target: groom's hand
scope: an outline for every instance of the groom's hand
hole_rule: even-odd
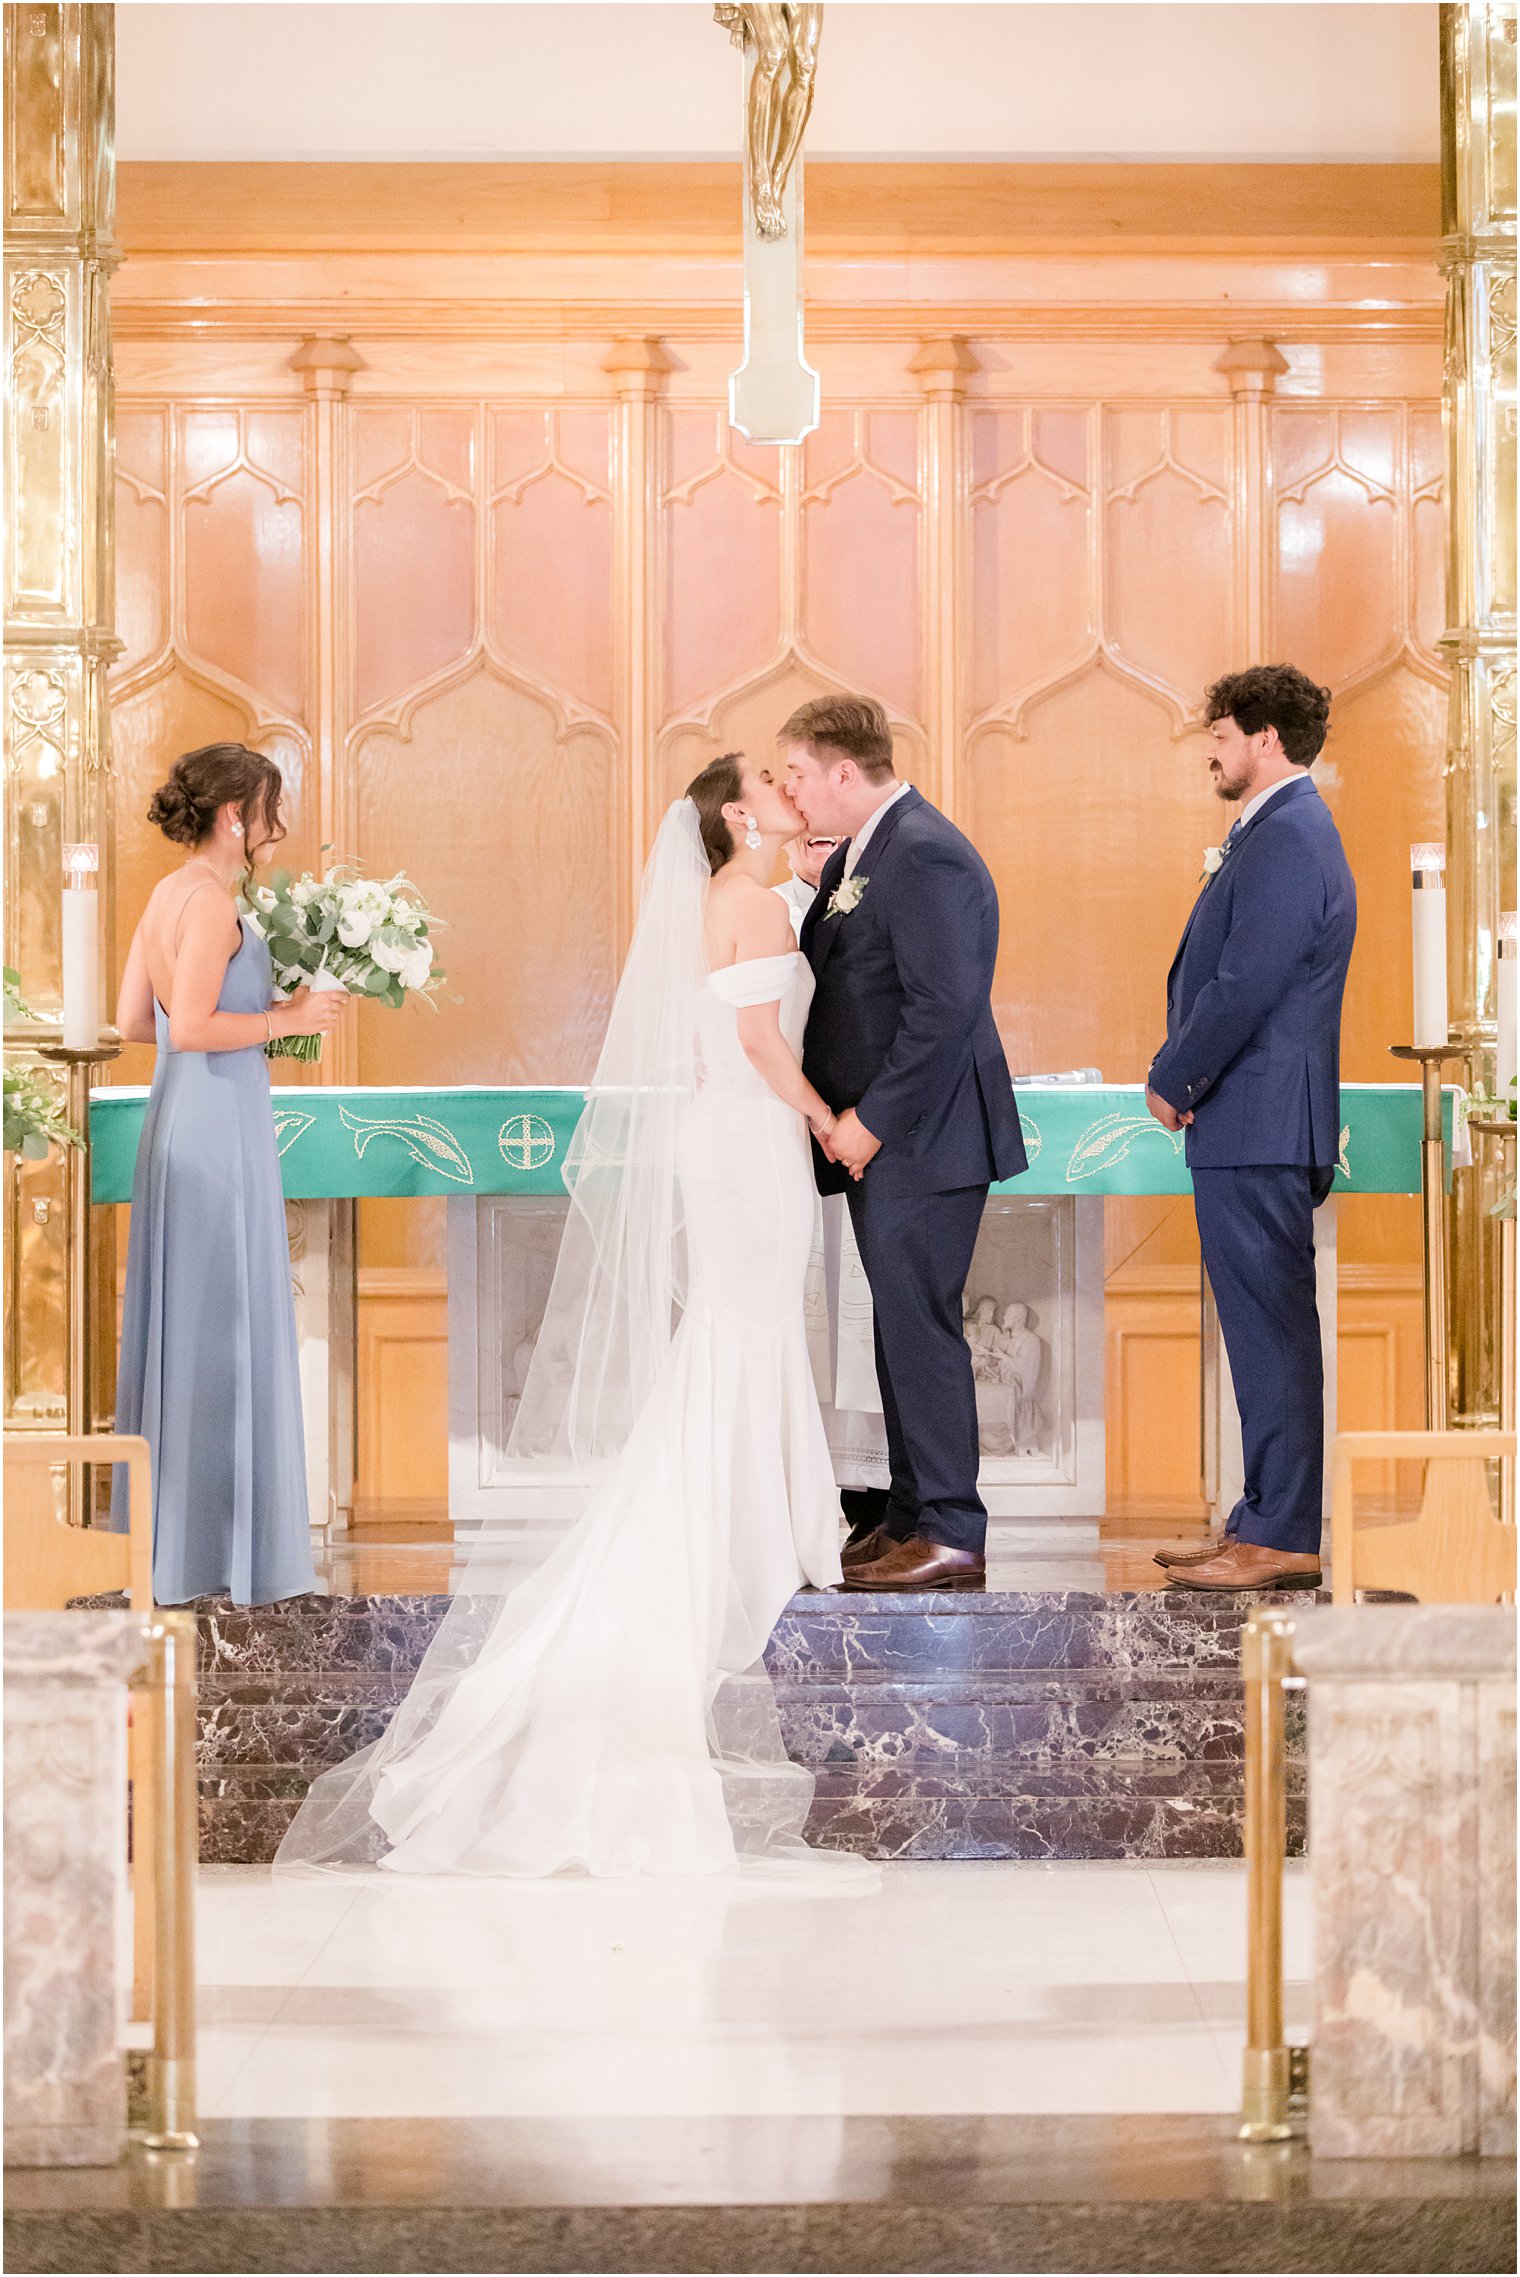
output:
[[[854,1109],[846,1109],[838,1118],[829,1136],[828,1149],[833,1159],[847,1168],[856,1182],[861,1178],[865,1169],[880,1150],[881,1142],[863,1125]]]
[[[1175,1133],[1193,1122],[1192,1112],[1180,1114],[1169,1102],[1146,1085],[1145,1102],[1149,1112],[1166,1131]]]

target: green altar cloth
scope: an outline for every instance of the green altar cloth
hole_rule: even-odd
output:
[[[277,1088],[272,1095],[287,1199],[560,1194],[564,1152],[584,1103],[579,1088]],[[1141,1086],[1025,1086],[1016,1091],[1031,1163],[1027,1174],[997,1190],[1022,1196],[1181,1195],[1191,1191],[1180,1135],[1170,1136],[1146,1113]],[[1336,1190],[1342,1193],[1418,1192],[1422,1099],[1417,1085],[1343,1085],[1341,1153]],[[93,1196],[101,1204],[128,1202],[147,1093],[141,1088],[109,1087],[92,1096]],[[1453,1094],[1445,1094],[1445,1126],[1450,1139]]]

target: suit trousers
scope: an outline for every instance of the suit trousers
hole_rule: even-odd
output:
[[[1322,1532],[1324,1403],[1323,1358],[1316,1295],[1313,1211],[1328,1196],[1335,1172],[1315,1166],[1273,1165],[1192,1169],[1200,1247],[1220,1320],[1242,1427],[1245,1491],[1227,1521],[1226,1531],[1249,1543],[1289,1552],[1319,1554]]]
[[[963,1335],[963,1297],[989,1188],[983,1185],[930,1194],[874,1191],[869,1168],[863,1180],[847,1189],[854,1233],[873,1299],[877,1372],[887,1434],[891,1486],[884,1524],[897,1541],[919,1534],[944,1547],[979,1552],[985,1548],[987,1513],[978,1491],[979,1435],[971,1357]]]

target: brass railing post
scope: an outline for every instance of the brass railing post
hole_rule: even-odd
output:
[[[198,1862],[198,1803],[196,1769],[196,1621],[192,1613],[164,1612],[157,1615],[151,1630],[156,1756],[150,1809],[153,1828],[143,1828],[156,1856],[152,1886],[154,2043],[147,2067],[149,2122],[143,2143],[153,2150],[196,2150],[194,1881]]]
[[[1293,2067],[1284,2032],[1282,1928],[1283,1870],[1287,1833],[1284,1682],[1291,1669],[1292,1619],[1277,1613],[1259,1611],[1251,1614],[1242,1636],[1242,1665],[1245,1689],[1245,1854],[1247,1885],[1247,2025],[1240,2138],[1249,2142],[1276,2141],[1290,2136],[1289,2110]]]
[[[1506,1216],[1500,1220],[1499,1361],[1499,1422],[1501,1431],[1513,1434],[1516,1428],[1516,1333],[1517,1323],[1516,1218],[1513,1198]],[[1496,1117],[1471,1115],[1466,1126],[1497,1159],[1497,1174],[1490,1183],[1511,1186],[1515,1176],[1518,1125],[1505,1114]],[[1508,1458],[1501,1461],[1500,1515],[1506,1524],[1516,1523],[1515,1462]]]
[[[102,1387],[96,1380],[98,1358],[96,1245],[91,1194],[90,1106],[92,1081],[98,1072],[121,1055],[122,1045],[110,1031],[93,1047],[84,1050],[46,1042],[37,1047],[40,1058],[63,1068],[66,1082],[66,1113],[81,1142],[66,1152],[67,1210],[65,1237],[67,1288],[67,1346],[65,1358],[64,1432],[72,1438],[93,1432]],[[95,1523],[94,1472],[89,1465],[69,1465],[67,1495],[69,1522],[83,1527]]]
[[[1444,1061],[1464,1057],[1461,1045],[1391,1045],[1391,1055],[1420,1063],[1423,1110],[1421,1160],[1423,1251],[1423,1281],[1426,1430],[1441,1431],[1448,1427],[1450,1389],[1446,1225],[1446,1169],[1441,1072]]]

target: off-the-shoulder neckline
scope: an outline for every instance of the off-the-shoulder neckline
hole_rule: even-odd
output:
[[[772,964],[788,961],[801,957],[803,953],[798,947],[788,951],[781,951],[769,956],[738,959],[725,966],[709,968],[707,978],[710,983],[720,974],[738,972],[753,966]]]

